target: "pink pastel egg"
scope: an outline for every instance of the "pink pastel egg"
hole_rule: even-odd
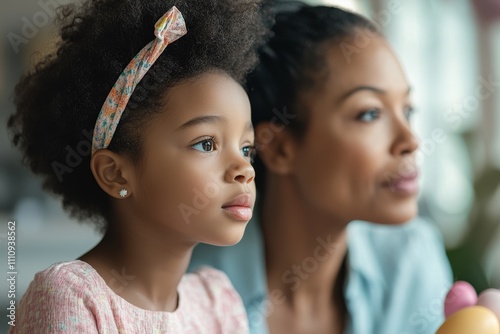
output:
[[[454,313],[466,307],[476,305],[478,298],[477,294],[475,290],[468,282],[462,281],[457,281],[452,287],[446,296],[444,308],[445,316],[447,318]]]
[[[478,305],[486,307],[492,311],[496,315],[500,322],[500,290],[496,289],[487,289],[480,294],[478,299],[477,304]]]

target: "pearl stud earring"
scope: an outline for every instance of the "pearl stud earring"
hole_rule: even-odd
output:
[[[119,191],[119,195],[123,198],[125,198],[128,194],[128,193],[127,189],[124,188]]]

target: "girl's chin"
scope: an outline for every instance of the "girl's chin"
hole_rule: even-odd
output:
[[[236,244],[240,242],[243,237],[245,229],[247,223],[239,223],[244,226],[240,226],[233,228],[227,229],[216,235],[213,235],[210,239],[206,240],[200,241],[202,243],[209,244],[215,246],[231,246]]]

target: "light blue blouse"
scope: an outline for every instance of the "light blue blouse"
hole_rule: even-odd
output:
[[[452,275],[439,232],[431,223],[420,218],[401,226],[384,226],[358,221],[349,223],[347,235],[348,239],[347,273],[344,294],[349,316],[347,328],[344,334],[434,334],[444,319],[443,309],[445,296],[452,283]],[[227,274],[242,298],[248,314],[251,334],[268,334],[265,316],[267,310],[272,312],[273,304],[268,296],[266,283],[263,241],[259,223],[254,220],[249,223],[242,241],[235,246],[219,247],[200,245],[195,248],[189,270],[193,270],[202,265],[210,265],[223,271]],[[328,249],[319,249],[317,256],[319,262]],[[314,267],[314,256],[305,267]],[[291,274],[288,278],[292,282],[294,278]],[[318,239],[318,245],[323,244]]]

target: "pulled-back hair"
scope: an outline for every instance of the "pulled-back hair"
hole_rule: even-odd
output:
[[[260,62],[256,69],[248,76],[246,88],[252,105],[252,119],[254,126],[264,122],[275,122],[281,124],[284,128],[300,138],[307,128],[307,108],[299,103],[300,94],[321,84],[326,76],[326,50],[334,43],[340,47],[342,39],[348,36],[353,36],[361,30],[367,30],[375,34],[379,32],[375,25],[360,15],[334,7],[322,6],[312,6],[297,2],[285,2],[271,8],[273,21],[269,41],[259,49]],[[262,195],[264,190],[266,169],[257,155],[254,165],[256,172],[256,182],[257,188]]]

